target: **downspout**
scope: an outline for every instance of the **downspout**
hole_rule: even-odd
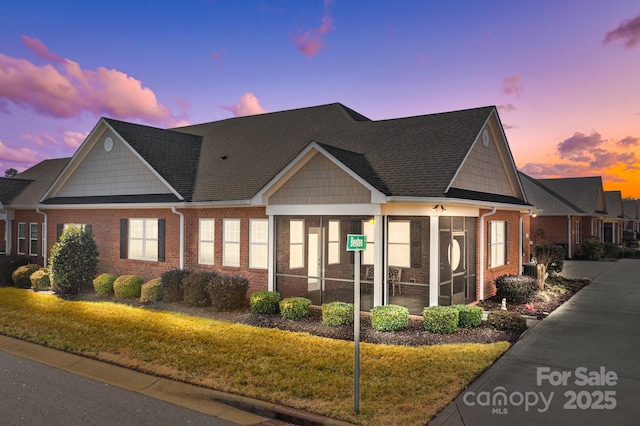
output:
[[[40,208],[36,208],[36,212],[44,216],[44,227],[42,239],[42,245],[43,267],[46,268],[47,266],[47,243],[48,221],[48,215],[47,213],[40,210]]]
[[[568,221],[568,241],[567,256],[570,260],[572,257],[572,230],[571,215],[567,215]]]
[[[533,210],[529,210],[529,213],[521,216],[519,218],[519,274],[523,274],[523,263],[522,258],[524,246],[523,245],[523,237],[524,239],[523,230],[523,222],[524,218],[533,216],[535,214]]]
[[[171,207],[172,212],[180,217],[179,236],[179,268],[184,270],[184,214],[178,211],[175,206]]]
[[[479,299],[484,301],[484,271],[486,264],[485,253],[486,239],[484,221],[485,217],[493,215],[496,213],[497,208],[494,206],[491,211],[484,214],[480,216],[480,271],[479,275],[480,289],[480,294]]]

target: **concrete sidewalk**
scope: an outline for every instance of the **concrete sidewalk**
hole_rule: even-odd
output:
[[[528,332],[502,357],[464,391],[431,422],[429,426],[442,425],[594,425],[598,424],[635,425],[640,417],[640,364],[638,360],[640,345],[638,334],[640,327],[640,260],[625,259],[615,262],[590,262],[568,261],[562,274],[569,277],[590,277],[593,282]]]

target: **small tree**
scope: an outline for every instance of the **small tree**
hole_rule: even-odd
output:
[[[79,228],[74,226],[69,226],[62,234],[59,241],[52,247],[50,261],[52,288],[56,293],[63,294],[75,294],[84,288],[90,286],[97,273],[97,266],[99,253],[91,232]]]
[[[5,170],[5,177],[8,178],[12,178],[16,176],[18,172],[17,170],[13,168],[8,168],[10,169]]]

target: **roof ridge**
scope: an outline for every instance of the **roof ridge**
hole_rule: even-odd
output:
[[[527,179],[533,184],[537,186],[553,196],[577,212],[584,213],[586,214],[586,212],[558,193],[542,183],[539,179],[534,178],[524,173],[525,172],[517,171]]]

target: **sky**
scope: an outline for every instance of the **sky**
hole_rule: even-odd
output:
[[[496,106],[517,167],[534,178],[602,176],[605,190],[621,190],[623,198],[640,198],[640,3],[636,0],[415,1],[329,0],[227,0],[81,1],[0,0],[0,172],[12,168],[22,171],[45,159],[71,156],[102,116],[165,128],[338,102],[374,120],[421,115],[491,105]]]

